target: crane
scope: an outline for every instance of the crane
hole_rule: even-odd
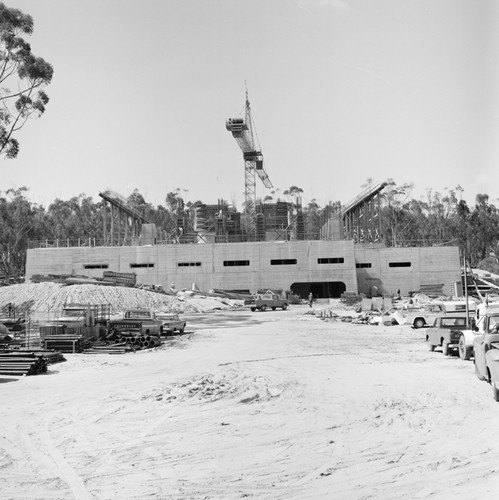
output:
[[[256,191],[256,173],[266,188],[271,189],[273,186],[263,166],[263,156],[254,132],[254,124],[252,118],[248,92],[246,89],[245,118],[229,118],[226,122],[226,127],[232,134],[239,146],[243,154],[245,173],[245,213],[249,217],[250,226],[255,219]]]

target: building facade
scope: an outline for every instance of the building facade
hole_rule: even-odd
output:
[[[362,292],[369,296],[417,291],[424,286],[441,286],[442,293],[450,295],[454,283],[460,280],[460,263],[458,247],[386,248],[381,246],[354,244],[353,240],[325,241],[285,241],[230,243],[95,247],[39,248],[27,250],[26,282],[34,275],[61,274],[73,274],[100,278],[105,270],[127,273],[136,272],[138,284],[168,287],[174,282],[177,289],[191,289],[194,285],[200,290],[222,290],[254,293],[261,289],[290,290],[304,298],[311,292],[318,298],[338,297],[344,292]]]

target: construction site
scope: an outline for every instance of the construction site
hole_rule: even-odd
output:
[[[269,202],[257,197],[257,181],[268,191],[273,188],[256,134],[247,92],[243,117],[226,119],[225,126],[241,151],[244,176],[244,212],[239,212],[222,199],[212,205],[197,203],[194,218],[189,216],[182,199],[177,199],[174,211],[175,228],[172,232],[149,221],[143,213],[129,205],[125,198],[111,190],[98,192],[102,202],[102,240],[32,241],[27,252],[25,283],[12,287],[0,299],[0,314],[13,332],[22,320],[23,347],[75,353],[84,351],[101,341],[101,348],[114,352],[159,346],[160,333],[143,332],[140,323],[121,332],[113,327],[113,319],[134,308],[154,309],[155,313],[186,312],[185,304],[194,296],[211,297],[217,300],[237,300],[240,307],[257,294],[269,291],[297,304],[310,297],[327,302],[347,295],[373,297],[408,295],[412,293],[453,296],[462,295],[461,266],[458,247],[452,245],[401,247],[386,247],[383,243],[383,227],[380,214],[382,193],[389,182],[373,183],[346,205],[333,202],[315,237],[306,234],[300,190],[294,193],[294,202],[285,201]],[[178,300],[178,293],[184,294],[182,304]],[[64,293],[71,288],[79,293]]]
[[[99,280],[112,273],[136,273],[137,283],[168,290],[173,282],[179,290],[219,291],[252,294],[269,289],[294,294],[304,299],[311,293],[317,298],[338,298],[343,293],[363,293],[369,296],[431,290],[450,295],[461,278],[458,246],[447,245],[426,247],[385,247],[380,213],[381,197],[387,182],[371,185],[345,205],[335,202],[315,237],[305,234],[301,197],[298,193],[294,202],[279,201],[270,203],[256,197],[258,180],[266,190],[274,187],[264,165],[263,154],[256,138],[249,99],[246,94],[244,117],[227,119],[226,126],[241,151],[244,171],[244,212],[238,212],[222,199],[213,205],[201,204],[196,206],[194,219],[188,218],[184,204],[180,199],[174,213],[176,228],[170,233],[147,220],[143,214],[127,205],[124,198],[109,190],[98,193],[103,203],[102,218],[103,240],[53,241],[31,241],[26,264],[26,282],[32,282],[44,276],[63,276]]]
[[[383,499],[397,481],[397,494],[412,494],[421,469],[445,461],[438,439],[447,431],[447,420],[463,419],[453,400],[445,413],[428,403],[440,396],[433,381],[447,366],[417,349],[428,326],[421,316],[427,308],[440,307],[453,296],[469,314],[470,295],[499,290],[497,277],[485,274],[471,283],[463,272],[457,245],[386,247],[379,209],[386,182],[370,186],[345,206],[335,203],[316,238],[306,237],[301,201],[266,203],[256,198],[257,179],[268,189],[272,184],[254,140],[250,106],[247,98],[245,118],[227,120],[226,127],[242,150],[245,179],[245,211],[239,212],[222,200],[213,205],[196,205],[194,223],[179,202],[173,233],[155,225],[112,190],[101,191],[103,240],[33,241],[27,253],[25,282],[0,287],[0,379],[6,413],[0,457],[0,488],[4,498],[83,499],[146,498],[330,498],[333,490],[338,498],[371,497],[376,490]],[[478,416],[484,415],[481,401],[469,390],[463,393]],[[466,463],[476,441],[467,439],[456,461]],[[481,477],[477,468],[467,469],[476,486]],[[446,398],[456,391],[448,374]],[[433,426],[425,433],[414,433],[428,422]],[[420,445],[428,454],[413,452]],[[455,480],[443,486],[448,492]]]

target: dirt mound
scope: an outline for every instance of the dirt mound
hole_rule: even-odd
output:
[[[135,308],[149,308],[157,311],[174,312],[202,312],[220,309],[230,309],[239,305],[237,301],[228,300],[200,295],[192,295],[180,292],[176,296],[163,294],[135,288],[104,286],[85,284],[67,286],[56,283],[19,284],[0,288],[0,315],[7,315],[9,311],[9,304],[14,308],[15,314],[19,315],[29,310],[34,311],[53,311],[60,310],[65,303],[110,304],[112,314],[120,313],[126,309]]]

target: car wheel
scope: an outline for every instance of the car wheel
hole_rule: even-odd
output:
[[[288,306],[286,303],[282,305],[282,310],[286,310]]]
[[[181,328],[179,328],[179,333],[182,334],[184,333],[185,327],[185,326]]]
[[[446,356],[450,355],[449,354],[449,348],[447,343],[443,342],[442,343],[442,347],[441,345],[443,355]]]
[[[422,318],[417,318],[416,320],[415,318],[413,325],[415,329],[421,328],[425,326],[425,320]]]
[[[458,347],[459,355],[460,359],[465,360],[469,360],[471,357],[472,348],[467,346],[466,347],[466,342],[464,337],[465,336],[461,335],[459,340]]]
[[[431,343],[429,339],[427,341],[428,350],[431,352],[434,352],[435,346]]]
[[[265,304],[261,306],[260,309],[262,312],[266,311],[266,307],[267,308]]]
[[[257,311],[256,310],[256,307],[252,307],[249,309],[253,312]]]
[[[496,402],[499,402],[499,389],[495,381],[491,383],[493,393],[493,397]]]

